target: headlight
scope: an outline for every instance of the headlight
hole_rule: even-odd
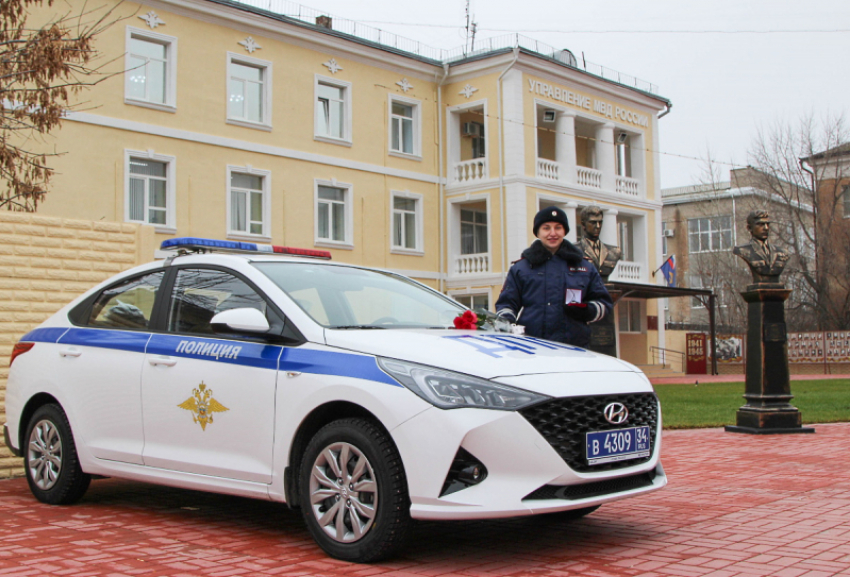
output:
[[[435,406],[445,409],[456,408],[480,408],[506,410],[517,410],[550,397],[458,373],[441,370],[426,366],[388,359],[379,358],[378,362],[382,369],[404,386]]]

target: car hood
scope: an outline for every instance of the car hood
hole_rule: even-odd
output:
[[[324,331],[327,345],[353,351],[423,364],[489,379],[501,377],[555,373],[617,372],[641,372],[636,367],[618,359],[583,349],[537,338],[479,331],[398,329],[374,330],[328,330]]]

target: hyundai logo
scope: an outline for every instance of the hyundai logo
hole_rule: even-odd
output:
[[[622,403],[614,402],[605,406],[603,413],[604,417],[609,423],[617,425],[624,423],[628,420],[629,414],[628,409]]]

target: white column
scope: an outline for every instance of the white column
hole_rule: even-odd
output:
[[[619,246],[618,237],[618,227],[617,218],[618,211],[615,209],[603,208],[603,223],[600,235],[600,240],[604,243],[610,245]]]
[[[636,135],[634,134],[630,136],[630,154],[632,177],[638,181],[639,191],[639,196],[646,199],[646,166],[647,152],[645,149],[645,138],[643,134]]]
[[[503,124],[504,160],[505,165],[503,175],[525,175],[525,138],[523,81],[522,72],[513,68],[502,78],[502,113],[504,120]],[[491,168],[494,164],[495,154],[498,149],[497,134],[488,135],[488,143],[491,147],[491,152],[487,152],[490,158]]]
[[[566,235],[566,239],[573,244],[577,241],[577,230],[582,225],[578,221],[577,215],[576,213],[577,203],[571,201],[563,205],[563,209],[567,216],[570,227],[570,232]],[[574,166],[572,169],[574,174],[575,169]]]
[[[614,142],[614,125],[611,123],[606,123],[599,126],[596,131],[596,143],[595,147],[597,164],[596,169],[601,171],[601,175],[602,189],[609,192],[613,192],[615,188],[616,168],[616,162]]]
[[[575,184],[577,179],[576,170],[576,150],[575,127],[575,112],[571,111],[558,111],[556,118],[555,152],[556,160],[559,166],[559,172],[560,180],[570,184]]]
[[[505,215],[507,262],[509,267],[510,263],[520,258],[521,254],[529,245],[529,238],[532,228],[534,214],[528,216],[527,211],[527,187],[521,183],[513,182],[505,185]],[[497,238],[493,234],[490,238]],[[496,270],[494,266],[491,270]],[[493,233],[496,230],[494,226]]]

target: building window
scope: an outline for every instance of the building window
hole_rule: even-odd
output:
[[[717,217],[697,218],[688,220],[689,242],[689,253],[695,253],[728,250],[732,249],[732,216],[719,216]]]
[[[623,216],[617,216],[618,244],[622,253],[622,259],[627,262],[634,262],[635,258],[634,253],[634,222],[631,217]]]
[[[244,235],[257,235],[266,237],[270,236],[269,218],[270,214],[270,201],[269,188],[270,172],[247,168],[228,166],[228,237]]]
[[[159,232],[169,232],[174,230],[174,188],[173,184],[174,158],[145,152],[126,151],[126,202],[125,219],[129,221],[156,225]]]
[[[479,309],[489,310],[489,294],[484,293],[484,294],[454,295],[452,295],[457,302],[472,310]]]
[[[487,214],[485,211],[466,209],[461,209],[460,213],[461,235],[461,254],[479,254],[488,252],[488,239]]]
[[[317,76],[315,92],[316,96],[315,125],[315,135],[317,139],[327,139],[332,142],[342,141],[350,143],[351,139],[351,100],[350,96],[351,84]]]
[[[316,193],[316,239],[317,243],[351,244],[352,230],[351,186],[334,183],[317,182]]]
[[[271,100],[272,66],[270,62],[260,60],[228,52],[227,105],[227,118],[229,123],[244,125],[251,127],[271,127]]]
[[[392,249],[397,250],[422,252],[421,234],[422,218],[422,196],[409,193],[393,193],[391,198],[392,204]]]
[[[419,116],[420,106],[418,101],[390,95],[390,151],[396,153],[407,155],[420,155],[420,120]]]
[[[125,103],[151,107],[172,112],[176,107],[176,72],[177,38],[133,28],[127,27],[125,66]]]
[[[706,288],[705,287],[702,276],[698,274],[688,273],[687,276],[689,288],[698,289]],[[703,301],[698,297],[691,297],[691,309],[697,309],[704,307]]]
[[[642,325],[641,304],[639,301],[619,300],[617,304],[619,323],[619,332],[624,333],[638,333],[642,332]]]
[[[850,185],[846,185],[842,187],[843,213],[844,218],[850,218]]]
[[[662,221],[661,225],[662,231],[662,253],[664,256],[668,255],[667,225],[667,221]]]

